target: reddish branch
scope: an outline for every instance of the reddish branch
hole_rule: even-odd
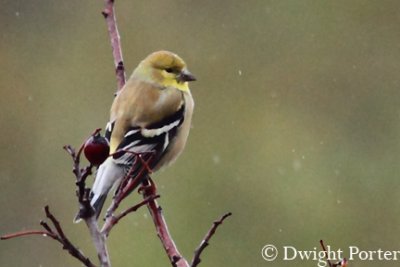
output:
[[[144,153],[137,153],[130,151],[120,150],[109,156],[123,152],[133,154],[135,157],[134,163],[133,163],[128,172],[122,180],[116,191],[116,193],[111,204],[106,213],[106,219],[113,215],[113,214],[118,207],[122,200],[126,198],[143,180],[147,178],[148,174],[152,172],[149,165],[153,158],[152,152]],[[133,178],[132,176],[136,169],[138,164],[140,164],[141,168]],[[150,154],[148,160],[143,160],[143,155]]]
[[[169,232],[167,224],[164,217],[162,213],[162,208],[158,204],[156,200],[148,201],[147,205],[154,222],[157,232],[158,237],[159,237],[166,252],[172,265],[178,267],[188,267],[190,266],[185,258],[181,254],[175,244]],[[147,182],[146,181],[142,191],[145,198],[156,194],[156,187],[150,177]]]
[[[224,215],[218,220],[213,222],[213,224],[211,228],[205,236],[204,238],[197,249],[195,251],[194,257],[191,264],[191,267],[196,267],[201,261],[200,256],[205,248],[209,245],[209,241],[211,238],[215,233],[218,227],[222,224],[225,219],[232,215],[232,213],[230,212]]]
[[[26,231],[22,231],[14,233],[4,235],[0,237],[1,240],[5,240],[14,238],[19,237],[30,235],[39,235],[53,237],[51,238],[55,239],[55,236],[46,231],[40,230],[24,230]]]
[[[105,7],[102,13],[106,21],[109,35],[111,42],[112,51],[114,62],[118,89],[117,91],[121,90],[124,85],[126,80],[125,75],[125,69],[123,61],[122,50],[121,48],[120,37],[117,25],[116,18],[114,10],[114,0],[105,0]]]
[[[200,257],[204,249],[209,245],[209,241],[213,236],[218,228],[223,222],[227,218],[232,215],[232,213],[228,213],[222,216],[219,220],[215,221],[210,229],[205,236],[198,248],[196,249],[194,257],[190,266],[188,262],[179,251],[170,233],[165,219],[162,213],[162,208],[158,204],[155,199],[148,202],[147,205],[154,222],[157,232],[158,237],[159,237],[172,265],[172,266],[183,267],[195,267],[201,262]],[[146,185],[144,186],[142,191],[145,198],[156,194],[156,187],[151,178],[149,178]]]
[[[102,228],[101,232],[103,235],[108,236],[112,228],[124,217],[130,213],[137,211],[139,208],[147,204],[148,202],[160,197],[159,195],[153,195],[146,198],[141,202],[127,209],[118,215],[110,215],[107,219]]]
[[[1,236],[1,240],[5,240],[18,237],[32,235],[40,235],[51,238],[57,241],[62,244],[63,248],[68,251],[71,255],[83,263],[86,267],[96,267],[90,260],[88,257],[84,256],[82,252],[70,242],[70,241],[65,235],[59,222],[55,217],[50,211],[48,206],[45,206],[45,212],[46,216],[51,222],[54,228],[50,227],[46,222],[42,221],[40,223],[45,230],[30,230],[17,232],[12,234],[8,234],[3,236]]]

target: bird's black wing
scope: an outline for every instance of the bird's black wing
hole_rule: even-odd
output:
[[[136,155],[138,154],[142,154],[144,158],[153,157],[150,166],[152,168],[157,164],[162,157],[168,150],[172,141],[176,138],[178,131],[184,120],[185,106],[183,103],[178,111],[167,117],[144,128],[136,126],[129,128],[122,141],[119,145],[113,157],[116,163],[126,166],[130,168],[135,163]],[[113,127],[113,123],[110,124],[110,132],[106,137],[111,135]]]

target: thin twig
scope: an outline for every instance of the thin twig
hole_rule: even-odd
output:
[[[4,235],[0,237],[1,240],[5,240],[14,238],[19,237],[31,235],[37,235],[48,236],[54,239],[57,239],[55,235],[48,232],[49,231],[37,230],[24,230],[26,231],[22,231],[14,233]]]
[[[45,222],[41,220],[40,224],[46,231],[40,230],[32,230],[22,231],[14,233],[1,236],[1,240],[5,240],[13,238],[31,235],[40,235],[45,237],[49,237],[57,241],[62,245],[64,250],[68,251],[71,255],[83,263],[86,267],[96,267],[90,260],[90,259],[83,254],[77,247],[75,247],[65,235],[59,222],[56,218],[50,211],[47,205],[45,208],[46,217],[50,220],[54,227],[55,231]]]
[[[126,80],[124,62],[123,64],[123,59],[119,33],[117,25],[116,18],[114,10],[114,0],[104,0],[105,4],[105,7],[102,13],[107,23],[108,31],[111,43],[112,51],[114,62],[118,88],[117,91],[121,90],[124,85]]]
[[[89,259],[82,254],[79,249],[75,247],[65,235],[59,222],[54,215],[50,212],[49,207],[50,206],[45,206],[45,210],[46,216],[52,223],[57,232],[58,240],[59,242],[63,244],[63,249],[65,249],[74,257],[78,259],[82,262],[87,266],[94,266]]]
[[[336,263],[331,263],[331,261],[329,259],[328,253],[323,241],[324,240],[320,240],[320,244],[324,252],[325,256],[327,262],[329,267],[347,267],[348,262],[346,258],[341,259]]]
[[[41,226],[49,232],[49,233],[54,234],[53,230],[50,228],[50,227],[45,221],[41,220],[40,223]]]
[[[324,244],[324,241],[322,240],[320,240],[320,244],[325,254],[325,257],[327,262],[329,266],[329,267],[333,267],[333,266],[330,260],[329,259],[328,254],[326,248]]]
[[[137,167],[134,162],[120,184],[116,191],[116,193],[110,206],[107,210],[106,215],[106,220],[111,216],[112,216],[115,211],[119,206],[122,200],[126,198],[145,178],[151,171],[149,164],[153,159],[153,155],[150,155],[149,159],[146,161],[142,158],[141,154],[136,153],[129,151],[117,151],[116,153],[124,152],[134,154],[135,158],[135,162],[139,159],[142,165],[141,168],[133,178],[132,176]],[[145,153],[148,154],[150,153]]]
[[[159,195],[152,195],[145,199],[141,202],[127,209],[120,214],[116,216],[112,215],[108,218],[107,219],[102,228],[101,233],[106,236],[108,236],[112,228],[123,218],[130,213],[136,211],[141,207],[145,205],[150,201],[160,197]]]
[[[133,165],[132,166],[130,172],[125,176],[129,179],[130,179],[128,183],[122,188],[121,189],[119,193],[116,197],[117,204],[118,204],[132,192],[142,181],[149,173],[149,164],[151,160],[152,162],[153,156],[150,156],[150,159],[147,161],[142,161],[142,166],[140,170],[136,175],[135,177],[131,178],[132,173],[136,168],[135,164]],[[137,158],[142,159],[140,155],[138,155]]]
[[[191,265],[191,267],[196,267],[201,261],[200,257],[204,249],[209,245],[209,241],[215,233],[218,227],[222,224],[225,219],[232,215],[232,213],[230,212],[225,214],[219,219],[220,220],[214,221],[212,226],[203,239],[199,246],[195,251],[195,252]]]

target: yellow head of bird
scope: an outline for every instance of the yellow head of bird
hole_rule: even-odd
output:
[[[197,80],[187,69],[186,64],[178,55],[168,51],[158,51],[151,54],[144,59],[139,65],[134,72],[134,76],[135,75],[148,80],[154,82],[163,87],[173,87],[178,89],[182,91],[189,91],[188,82]]]

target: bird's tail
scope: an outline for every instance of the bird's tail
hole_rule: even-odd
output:
[[[114,187],[119,184],[122,178],[127,174],[125,173],[126,169],[121,165],[117,164],[110,156],[99,168],[97,172],[95,181],[90,194],[92,207],[94,208],[96,219],[99,217],[104,204],[107,197],[108,192]],[[129,170],[130,177],[134,177],[138,178],[135,184],[130,184],[130,190],[128,194],[137,188],[148,175],[147,171],[141,172],[142,168],[144,168],[141,163],[134,164],[134,169]],[[82,210],[80,210],[76,216],[73,222],[77,223],[81,221],[82,215]],[[143,158],[144,160],[148,161],[151,156],[150,154]]]
[[[94,210],[94,214],[96,217],[97,220],[101,212],[107,197],[107,194],[102,194],[104,195],[101,195],[93,201],[92,199],[91,203],[91,207],[92,206]],[[79,210],[75,217],[73,221],[75,223],[79,223],[82,219],[83,215],[82,213],[83,209]]]
[[[73,223],[79,223],[82,219],[81,210],[79,210],[75,217],[74,216]]]
[[[96,219],[98,218],[100,214],[108,193],[111,189],[124,175],[124,171],[122,167],[118,165],[113,162],[112,158],[108,158],[99,168],[96,175],[96,178],[90,193],[91,199],[91,204],[94,209],[95,213]],[[82,217],[82,211],[81,209],[75,217],[73,222],[77,223],[80,222]]]
[[[101,195],[96,199],[94,201],[92,200],[91,204],[95,212],[96,219],[98,219],[98,218],[100,214],[104,204],[107,197],[107,194],[102,194],[104,195]]]

